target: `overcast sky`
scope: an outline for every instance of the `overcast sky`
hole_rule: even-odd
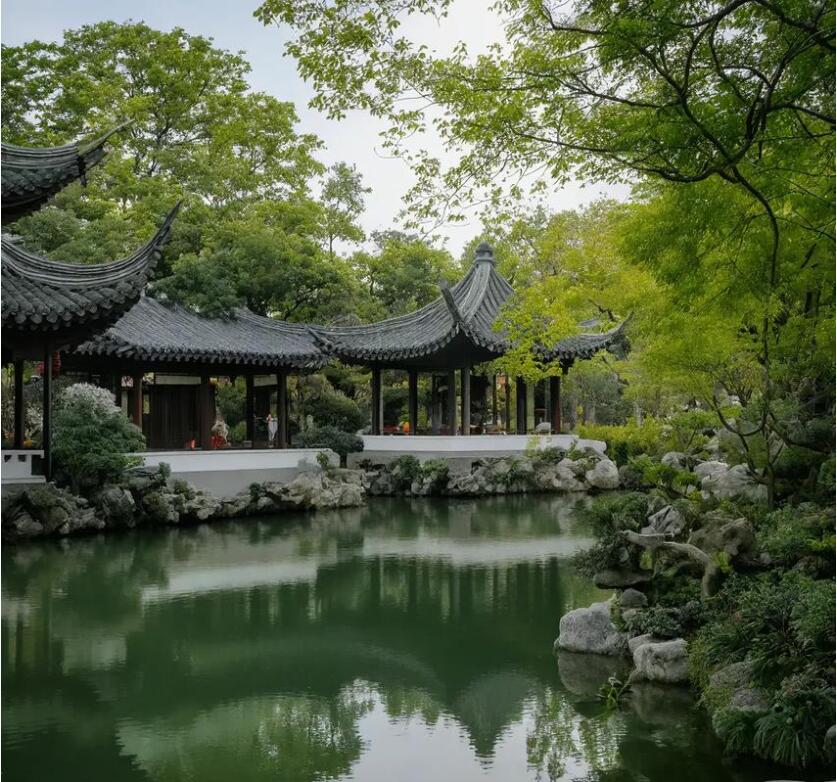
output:
[[[382,126],[360,111],[339,122],[330,121],[307,106],[312,93],[296,72],[295,62],[281,54],[288,33],[274,27],[264,27],[251,15],[259,0],[86,0],[2,0],[2,42],[15,45],[34,39],[60,41],[64,30],[108,19],[120,22],[132,19],[164,31],[179,26],[190,33],[211,37],[219,47],[243,53],[252,66],[250,81],[252,88],[295,103],[300,117],[299,131],[316,133],[327,145],[319,157],[326,165],[341,160],[356,164],[372,191],[367,198],[367,209],[362,221],[366,231],[399,227],[398,218],[402,197],[412,182],[411,172],[403,162],[383,156],[377,135]],[[443,52],[459,39],[465,40],[474,52],[503,37],[501,26],[486,0],[459,0],[450,16],[438,26],[430,19],[411,24],[410,37],[428,43]],[[573,208],[603,195],[622,196],[626,189],[599,184],[573,184],[553,193],[548,202],[556,209]],[[456,255],[480,228],[476,221],[440,228],[434,235]],[[421,142],[439,156],[443,150],[431,138]]]

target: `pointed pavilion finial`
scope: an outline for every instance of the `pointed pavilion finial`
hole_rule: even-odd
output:
[[[475,263],[485,262],[494,265],[494,256],[492,247],[486,242],[482,242],[477,246],[475,253]]]

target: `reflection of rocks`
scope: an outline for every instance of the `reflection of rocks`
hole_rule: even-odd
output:
[[[562,617],[559,624],[559,636],[555,643],[556,647],[564,650],[617,656],[625,654],[627,649],[627,639],[625,634],[616,629],[611,618],[611,603],[599,602],[585,608],[579,608],[569,612]]]
[[[644,681],[638,681],[631,685],[629,702],[630,708],[645,722],[652,725],[670,726],[684,723],[689,717],[690,712],[695,706],[695,699],[689,689],[684,687],[673,687],[668,685]]]
[[[605,655],[579,653],[559,650],[556,655],[559,674],[563,686],[574,695],[585,697],[596,698],[600,687],[613,675],[622,680],[628,675],[630,668],[628,663],[624,658]]]

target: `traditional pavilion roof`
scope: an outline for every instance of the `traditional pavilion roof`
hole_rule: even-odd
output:
[[[491,247],[483,242],[477,249],[474,263],[464,278],[450,289],[444,286],[438,299],[412,313],[371,324],[339,327],[311,327],[324,350],[349,363],[374,363],[384,366],[447,369],[474,364],[497,358],[511,347],[507,335],[494,329],[500,310],[513,292],[511,285],[496,269]],[[576,358],[588,358],[622,339],[623,324],[604,334],[581,334],[564,339],[551,348],[538,351],[544,360],[572,361]]]
[[[106,359],[109,363],[140,364],[160,370],[169,367],[180,370],[213,364],[228,369],[238,367],[255,367],[265,369],[288,368],[302,370],[319,368],[329,360],[319,347],[308,327],[257,315],[243,308],[226,317],[206,317],[182,306],[145,296],[107,331],[78,346],[67,358],[68,363],[89,365],[96,359]]]
[[[168,215],[152,239],[131,255],[121,260],[102,264],[65,263],[46,259],[25,250],[12,236],[2,236],[2,324],[4,341],[16,349],[22,343],[51,341],[56,349],[88,335],[97,329],[106,328],[138,301],[168,238],[179,204]]]
[[[614,352],[627,352],[629,345],[624,330],[629,318],[607,332],[596,334],[584,333],[575,335],[562,339],[551,348],[544,348],[538,351],[539,357],[545,361],[556,361],[569,363],[577,359],[589,359],[602,350],[610,350]]]
[[[477,363],[495,358],[506,349],[506,340],[492,328],[503,304],[513,292],[511,286],[497,271],[491,248],[483,243],[477,250],[474,264],[462,280],[449,289],[442,287],[442,296],[412,313],[371,324],[337,327],[311,327],[318,341],[326,351],[349,363],[374,363],[382,365],[447,369]]]
[[[84,179],[86,172],[102,160],[105,154],[104,144],[114,134],[126,126],[121,125],[99,138],[87,143],[73,143],[57,147],[37,149],[2,143],[2,166],[0,173],[2,184],[2,221],[4,225],[35,211],[57,192],[76,179]]]

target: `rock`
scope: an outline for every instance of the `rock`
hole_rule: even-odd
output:
[[[619,473],[615,464],[608,459],[603,458],[596,464],[594,468],[586,472],[585,477],[588,483],[591,487],[603,490],[611,490],[619,487]]]
[[[102,489],[96,496],[94,501],[99,512],[109,524],[127,524],[131,522],[136,512],[136,504],[132,493],[127,489],[117,486],[112,486]]]
[[[682,514],[671,505],[667,505],[661,510],[655,513],[648,518],[648,525],[641,530],[642,534],[662,534],[669,538],[675,538],[685,531],[687,524],[686,520]]]
[[[647,633],[628,638],[628,646],[630,655],[633,656],[634,651],[641,646],[654,641],[653,635]]]
[[[720,515],[707,514],[702,527],[693,531],[689,537],[688,542],[709,554],[724,552],[733,560],[749,558],[754,553],[755,537],[752,526],[748,520],[742,517],[731,521]]]
[[[596,573],[593,580],[596,586],[602,589],[623,589],[651,582],[652,574],[647,571],[637,571],[625,569],[608,569]]]
[[[534,430],[534,434],[539,435],[550,435],[552,430],[551,426],[551,422],[545,421],[538,424],[537,425]]]
[[[623,591],[620,596],[619,601],[620,606],[623,610],[630,609],[644,608],[648,602],[647,597],[641,592],[632,588],[628,588]]]
[[[766,502],[767,496],[767,488],[756,480],[750,473],[746,465],[741,464],[730,467],[721,462],[705,462],[695,467],[695,473],[702,476],[701,489],[704,498],[714,497],[718,499],[743,498],[760,503]]]
[[[585,608],[579,608],[569,612],[562,617],[559,624],[559,634],[556,644],[557,648],[569,651],[584,652],[616,656],[625,654],[627,650],[627,639],[625,634],[617,630],[612,621],[610,612],[611,608],[608,602],[599,602]]]
[[[635,667],[634,671],[631,676],[632,680],[668,683],[683,683],[688,681],[687,658],[687,642],[681,638],[667,641],[650,641],[636,645],[632,653]]]
[[[826,756],[833,762],[835,757],[835,739],[837,728],[837,726],[832,725],[826,733],[824,741],[824,748]]]
[[[551,487],[557,491],[568,492],[576,492],[585,491],[585,484],[578,477],[573,467],[574,463],[570,460],[565,458],[560,461],[555,467],[554,476],[551,482]]]
[[[672,451],[663,455],[660,460],[663,465],[680,469],[687,469],[689,458],[685,453]]]
[[[717,706],[723,703],[725,709],[731,709],[742,712],[761,712],[766,711],[770,708],[770,704],[765,695],[752,685],[753,667],[751,662],[743,661],[730,664],[719,669],[710,675],[706,695],[706,701]]]
[[[23,538],[39,537],[45,533],[44,525],[37,521],[26,511],[20,511],[12,520],[11,525],[18,537]]]

